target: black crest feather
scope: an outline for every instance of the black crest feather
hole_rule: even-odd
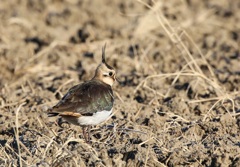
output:
[[[106,42],[102,49],[102,63],[104,63],[109,69],[113,69],[113,67],[112,67],[106,63],[105,56]]]
[[[102,49],[102,63],[105,63],[106,65],[105,56],[106,42]]]

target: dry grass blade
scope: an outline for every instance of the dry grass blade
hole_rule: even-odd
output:
[[[208,82],[209,85],[213,86],[218,96],[220,96],[226,94],[226,93],[222,91],[221,86],[217,83],[216,78],[211,67],[210,66],[207,62],[204,56],[199,48],[193,40],[187,33],[186,31],[182,30],[182,32],[180,36],[172,27],[169,22],[160,11],[162,5],[161,2],[159,2],[155,3],[153,7],[140,0],[138,1],[149,8],[151,12],[155,13],[155,17],[157,18],[158,22],[164,30],[173,43],[175,43],[177,47],[181,50],[183,49],[188,57],[186,57],[184,53],[182,55],[188,64],[180,71],[184,72],[182,71],[188,66],[189,66],[192,72],[198,75],[194,76],[196,77],[200,77],[205,78]],[[211,75],[213,79],[211,79],[203,73],[198,64],[196,60],[190,52],[186,45],[184,43],[181,39],[182,34],[183,35],[185,35],[193,45],[199,53],[201,56],[202,61],[206,64]],[[136,93],[136,91],[140,88],[138,87],[144,83],[149,78],[154,77],[154,75],[149,77],[148,77],[138,85],[134,92]],[[175,77],[174,81],[171,83],[174,84],[180,76],[182,76],[180,72],[179,75]],[[145,85],[144,85],[146,89],[147,88],[151,90],[151,88]],[[168,93],[164,96],[165,98],[168,94]],[[179,43],[180,47],[178,45]]]
[[[21,150],[20,145],[21,141],[19,139],[19,121],[18,123],[19,115],[19,111],[20,111],[22,107],[25,103],[21,103],[23,104],[20,104],[18,108],[17,107],[16,112],[15,127],[15,133],[17,144],[19,159],[19,166],[22,167],[22,163]]]
[[[240,118],[239,61],[239,31],[240,27],[239,2],[235,0],[201,1],[182,1],[176,0],[166,1],[146,0],[124,1],[119,0],[111,1],[86,1],[69,0],[65,1],[21,1],[17,3],[10,1],[1,1],[0,10],[0,148],[0,166],[133,166],[212,166],[239,166],[240,162],[239,155],[240,150],[239,143],[240,134],[239,127]],[[57,103],[63,93],[76,82],[81,83],[90,79],[94,75],[94,71],[101,59],[101,49],[106,42],[106,61],[116,69],[120,84],[114,84],[114,113],[103,123],[91,128],[91,144],[84,143],[82,132],[78,126],[70,124],[60,117],[47,117],[47,108]]]

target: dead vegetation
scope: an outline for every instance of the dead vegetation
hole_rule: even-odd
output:
[[[0,89],[0,166],[240,166],[240,99],[239,95],[240,67],[239,45],[240,41],[239,32],[240,27],[239,2],[233,0],[229,1],[169,1],[164,2],[158,1],[90,1],[67,0],[62,2],[58,1],[21,2],[7,1],[3,2],[0,8],[0,17],[1,21],[0,30]],[[114,86],[116,101],[114,114],[108,121],[92,129],[92,145],[86,144],[81,135],[81,128],[71,125],[60,119],[47,118],[46,108],[55,104],[70,87],[91,78],[95,68],[99,61],[101,48],[107,42],[107,57],[109,61],[118,71],[118,76],[122,82]]]

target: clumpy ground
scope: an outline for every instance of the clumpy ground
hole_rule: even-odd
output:
[[[240,166],[240,68],[240,55],[239,51],[240,35],[240,15],[239,10],[240,2],[233,0],[193,1],[189,0],[183,1],[176,0],[168,1],[140,1],[102,0],[82,1],[78,0],[52,1],[43,0],[39,1],[28,0],[24,1],[1,1],[0,11],[0,166],[175,166]],[[84,142],[80,127],[71,125],[59,118],[47,118],[46,109],[55,104],[67,91],[72,86],[92,78],[95,69],[101,60],[101,47],[107,43],[106,55],[108,64],[112,65],[116,70],[120,83],[116,83],[113,88],[115,97],[114,114],[109,120],[91,129],[92,141],[90,145]]]

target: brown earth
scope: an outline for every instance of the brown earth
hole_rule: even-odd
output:
[[[240,81],[240,1],[232,0],[192,1],[193,0],[151,1],[91,0],[93,1],[65,0],[11,0],[0,2],[0,134],[0,166],[179,166],[240,166],[240,97],[239,93]],[[107,42],[107,61],[116,68],[118,77],[122,82],[114,84],[115,98],[114,115],[108,121],[91,129],[92,135],[92,144],[86,144],[82,137],[81,128],[67,123],[59,118],[48,118],[46,114],[47,107],[54,105],[70,87],[91,78],[101,58],[101,47]]]

